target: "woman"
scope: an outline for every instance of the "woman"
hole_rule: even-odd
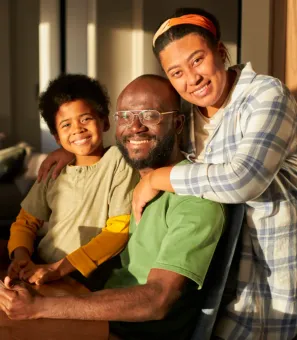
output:
[[[218,21],[209,13],[199,9],[178,9],[172,17],[161,25],[154,37],[153,50],[168,78],[183,99],[192,104],[192,110],[189,124],[191,144],[186,155],[194,164],[176,167],[161,168],[149,174],[139,183],[134,192],[133,208],[135,217],[139,220],[143,207],[161,190],[175,192],[182,195],[195,195],[223,203],[246,203],[246,224],[243,231],[243,243],[237,285],[237,298],[229,304],[226,312],[218,324],[216,332],[221,339],[292,339],[297,333],[297,190],[297,144],[296,103],[286,87],[277,79],[268,76],[258,75],[253,71],[251,64],[234,66],[226,70],[227,51],[220,39],[220,29]]]

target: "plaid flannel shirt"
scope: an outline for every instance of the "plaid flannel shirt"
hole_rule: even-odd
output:
[[[183,195],[195,195],[223,203],[246,203],[246,223],[243,229],[243,243],[241,251],[239,272],[237,276],[237,296],[227,307],[217,324],[216,333],[221,339],[236,340],[291,340],[297,333],[297,122],[296,118],[297,112],[296,102],[288,90],[279,80],[272,77],[256,74],[249,63],[245,65],[234,66],[240,73],[238,81],[232,92],[226,105],[220,122],[205,148],[204,162],[174,167],[171,173],[171,181],[176,193]],[[184,132],[191,138],[187,145],[189,159],[195,156],[193,109]]]

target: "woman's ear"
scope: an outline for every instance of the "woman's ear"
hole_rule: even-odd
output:
[[[225,64],[227,59],[228,59],[228,56],[227,49],[223,42],[219,41],[218,44],[218,45],[217,49],[223,63]]]

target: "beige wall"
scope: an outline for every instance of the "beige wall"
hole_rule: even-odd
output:
[[[9,19],[10,15],[10,11],[9,0],[1,0],[0,5],[0,40],[1,44],[0,63],[0,72],[1,76],[0,89],[0,132],[4,132],[8,137],[11,132],[11,105],[10,92],[11,94],[10,69],[11,65],[10,64],[10,23]]]
[[[10,0],[10,23],[11,33],[10,37],[11,49],[11,70],[10,74],[11,84],[11,110],[12,126],[11,131],[15,142],[20,141],[25,141],[39,149],[40,145],[40,133],[39,118],[37,100],[38,92],[39,72],[38,67],[39,63],[38,54],[38,36],[39,14],[39,0]]]
[[[242,0],[242,38],[241,61],[244,63],[250,60],[256,72],[264,74],[270,74],[270,36],[271,14],[271,0]]]

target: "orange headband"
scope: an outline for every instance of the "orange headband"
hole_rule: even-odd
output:
[[[175,26],[183,24],[190,24],[194,25],[199,26],[208,30],[209,31],[216,37],[216,29],[212,21],[203,16],[194,14],[190,14],[188,15],[184,15],[180,17],[168,19],[162,24],[155,34],[153,40],[153,46],[155,46],[155,42],[159,36],[160,36],[172,27]]]

